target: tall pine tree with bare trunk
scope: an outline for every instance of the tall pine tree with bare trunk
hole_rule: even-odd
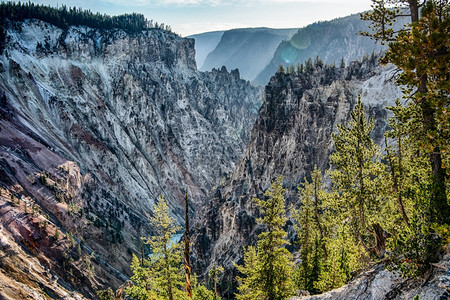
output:
[[[185,266],[185,282],[186,294],[188,298],[192,298],[191,277],[190,251],[190,246],[189,223],[189,203],[188,190],[186,187],[185,196],[185,231],[184,235],[185,239],[184,260]]]
[[[430,188],[431,192],[429,209],[430,221],[440,224],[448,223],[450,216],[450,207],[447,196],[447,187],[450,174],[450,146],[448,142],[450,135],[449,117],[450,113],[449,95],[450,91],[449,79],[450,65],[450,38],[449,34],[450,22],[450,6],[447,0],[420,1],[416,0],[372,0],[373,11],[362,14],[362,19],[372,22],[372,32],[366,32],[362,34],[389,43],[389,49],[381,62],[394,64],[402,71],[398,78],[398,83],[404,87],[405,96],[408,101],[405,106],[409,111],[408,117],[404,121],[410,126],[408,134],[414,138],[414,146],[428,157],[431,176]],[[397,33],[391,28],[399,16],[410,17],[410,24]]]

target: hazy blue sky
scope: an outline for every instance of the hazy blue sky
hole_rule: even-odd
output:
[[[113,15],[125,13],[138,12],[143,14],[149,19],[170,25],[175,32],[183,36],[198,33],[217,30],[224,30],[233,28],[252,27],[296,28],[305,26],[316,21],[329,20],[370,9],[371,0],[233,0],[65,0],[35,0],[31,2],[45,4],[75,6]]]

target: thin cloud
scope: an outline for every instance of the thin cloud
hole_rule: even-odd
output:
[[[244,1],[238,0],[101,0],[102,2],[107,3],[111,3],[116,5],[129,6],[141,7],[150,6],[214,6],[235,6],[233,5],[242,6],[260,5],[269,4],[298,4],[302,3],[317,4],[355,4],[360,3],[361,0],[248,0]]]
[[[325,4],[346,4],[359,3],[362,1],[360,0],[249,0],[252,2],[257,3],[255,2],[274,3],[280,4],[287,3],[304,3]]]
[[[217,0],[102,0],[102,2],[116,4],[114,5],[131,6],[141,7],[150,6],[169,6],[173,5],[178,6],[216,6],[221,4],[227,1]]]

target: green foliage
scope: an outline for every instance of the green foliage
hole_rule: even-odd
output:
[[[278,73],[284,74],[285,72],[284,67],[281,65],[279,65],[277,72]]]
[[[448,142],[450,137],[449,96],[450,87],[448,77],[450,66],[450,54],[448,50],[450,45],[448,32],[450,27],[449,8],[448,4],[442,7],[437,7],[431,0],[422,11],[422,18],[413,26],[411,31],[399,33],[395,43],[391,43],[385,58],[385,62],[392,62],[403,71],[399,77],[398,82],[406,87],[404,91],[408,99],[412,100],[405,107],[403,116],[409,124],[409,135],[411,139],[411,145],[422,152],[430,161],[429,167],[432,174],[431,191],[432,189],[430,208],[431,221],[443,224],[449,222],[450,210],[446,193],[446,181],[450,172],[449,164],[450,160],[450,147]]]
[[[305,71],[306,73],[310,73],[314,70],[314,66],[311,58],[310,58],[306,61],[305,62]]]
[[[449,95],[450,87],[448,78],[450,63],[449,43],[450,13],[450,4],[446,1],[439,0],[425,1],[421,4],[417,1],[392,1],[372,0],[373,4],[377,9],[366,14],[368,20],[372,21],[372,26],[375,31],[370,36],[390,41],[389,48],[381,62],[394,64],[400,69],[398,83],[404,87],[405,98],[408,99],[402,110],[398,108],[394,113],[406,130],[405,134],[410,139],[407,147],[412,147],[430,161],[428,167],[431,175],[431,179],[429,188],[431,192],[428,208],[431,221],[440,224],[448,223],[450,216],[450,208],[447,195],[450,160],[449,147],[450,130]],[[395,21],[400,4],[405,4],[411,15],[411,22],[408,26],[410,30],[404,30],[397,33],[392,31],[390,35],[384,35],[381,29],[391,25]],[[389,4],[394,7],[389,11]]]
[[[213,291],[209,290],[203,285],[198,285],[196,286],[198,287],[194,288],[192,298],[194,300],[220,300],[220,297],[216,296]]]
[[[100,300],[114,300],[114,295],[115,297],[113,290],[111,288],[107,288],[109,289],[101,290],[97,291],[97,296],[98,296]]]
[[[345,61],[343,57],[342,56],[340,63],[340,68],[343,69],[345,68]]]
[[[360,244],[369,251],[373,247],[379,257],[384,256],[384,249],[379,249],[375,248],[375,242],[373,238],[375,228],[369,228],[376,224],[379,224],[383,222],[382,216],[379,214],[383,199],[380,196],[379,190],[381,186],[381,176],[383,167],[379,161],[379,152],[378,148],[371,138],[370,135],[374,127],[373,120],[367,120],[364,112],[364,108],[360,96],[351,114],[351,119],[346,126],[342,125],[338,125],[338,134],[333,135],[336,151],[329,157],[335,169],[329,173],[333,181],[333,189],[340,195],[336,199],[333,209],[336,211],[336,222],[341,222],[344,220],[350,220],[351,231],[354,233],[354,242]],[[374,245],[369,247],[368,243]]]
[[[257,253],[255,247],[249,246],[244,253],[244,265],[242,266],[236,265],[237,270],[246,277],[237,276],[239,294],[236,295],[236,299],[241,300],[262,299],[265,295],[261,287],[260,278],[261,268],[261,264],[258,260]]]
[[[244,266],[236,266],[239,272],[246,276],[237,278],[239,284],[238,288],[239,292],[236,296],[237,300],[249,299],[272,299],[270,300],[284,299],[294,295],[294,286],[292,278],[292,256],[284,246],[289,243],[286,240],[286,233],[282,228],[286,221],[284,203],[284,190],[281,183],[282,177],[275,180],[270,188],[266,191],[264,195],[266,199],[263,200],[255,198],[254,200],[257,205],[262,217],[256,221],[264,227],[264,231],[258,235],[257,248],[250,246],[244,254]]]
[[[361,35],[366,36],[373,38],[378,41],[379,39],[383,44],[387,41],[393,41],[395,38],[395,32],[393,28],[393,25],[396,20],[397,16],[400,12],[400,9],[395,6],[394,5],[392,0],[372,0],[372,10],[361,14],[361,20],[371,21],[371,25],[368,26],[371,32],[365,31],[360,32]]]
[[[218,297],[217,283],[218,279],[218,275],[224,271],[224,268],[220,266],[217,266],[214,262],[213,265],[210,270],[209,269],[208,276],[213,280],[214,290],[214,294]]]
[[[23,21],[26,19],[38,19],[66,30],[69,26],[86,26],[99,29],[121,29],[131,33],[152,28],[156,28],[162,30],[171,31],[170,26],[147,20],[144,15],[135,13],[115,16],[109,16],[105,14],[94,13],[89,10],[84,10],[80,8],[63,5],[59,8],[55,8],[50,6],[37,4],[30,1],[21,3],[21,2],[16,3],[11,1],[0,3],[0,54],[2,54],[5,40],[7,34],[6,29],[9,21]]]
[[[297,233],[300,249],[300,257],[301,261],[297,271],[297,285],[300,290],[307,290],[313,294],[321,292],[314,286],[318,280],[323,267],[323,263],[326,259],[327,255],[325,240],[327,233],[327,225],[324,214],[325,212],[324,201],[328,196],[323,187],[323,181],[321,171],[315,166],[314,170],[311,175],[311,180],[310,184],[306,179],[303,187],[299,187],[299,199],[303,205],[298,211],[293,208],[291,210],[293,217],[296,221],[295,229]]]
[[[148,264],[148,262],[146,259],[144,264],[142,266],[136,255],[133,254],[131,268],[133,275],[131,278],[134,284],[126,288],[126,294],[130,296],[131,298],[141,300],[154,300],[159,299],[156,291],[155,284],[153,278],[153,274],[152,270]]]
[[[89,10],[84,10],[80,8],[73,7],[73,8],[63,5],[59,8],[55,8],[50,6],[36,4],[32,2],[17,3],[9,1],[0,4],[0,19],[4,21],[7,19],[17,21],[22,21],[26,19],[38,19],[49,23],[61,28],[65,29],[72,25],[77,26],[85,26],[102,29],[111,29],[115,28],[133,32],[142,30],[153,27],[153,22],[148,20],[141,14],[134,13],[115,16],[110,16],[98,13],[94,13]]]
[[[324,66],[324,62],[320,59],[318,55],[315,58],[314,62],[314,66],[315,68],[319,68],[320,66],[320,68]]]
[[[192,278],[192,288],[193,286],[192,295],[192,300],[220,300],[221,298],[212,291],[208,289],[203,285],[199,283],[198,282],[195,275]]]
[[[144,238],[145,242],[151,246],[152,252],[150,263],[153,273],[153,280],[158,288],[158,295],[169,299],[177,299],[183,296],[182,288],[184,283],[184,274],[183,269],[180,265],[183,259],[182,246],[181,242],[172,242],[173,235],[181,228],[178,226],[174,226],[174,221],[169,215],[169,209],[167,204],[162,196],[158,198],[158,202],[153,211],[154,215],[150,220],[154,226],[156,234],[150,238]]]
[[[174,234],[181,228],[174,225],[174,221],[169,215],[169,209],[167,203],[161,195],[153,211],[154,216],[149,218],[155,230],[155,235],[150,238],[141,238],[145,243],[150,245],[153,254],[148,258],[144,258],[140,261],[137,256],[133,254],[131,269],[133,273],[132,280],[134,285],[126,288],[126,293],[132,298],[141,300],[154,299],[184,299],[185,295],[184,286],[184,276],[185,266],[183,260],[183,246],[181,242],[173,242]],[[192,299],[206,300],[211,299],[215,299],[212,291],[207,290],[204,286],[197,283],[195,276],[192,279],[193,292]]]
[[[354,242],[354,237],[351,230],[351,224],[344,222],[335,223],[334,226],[330,226],[329,236],[326,238],[327,255],[326,259],[322,262],[323,266],[318,279],[314,284],[315,289],[323,292],[339,287],[351,280],[353,272],[361,268],[364,262],[361,258],[364,254],[364,249],[359,245]]]

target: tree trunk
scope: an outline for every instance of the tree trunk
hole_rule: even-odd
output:
[[[432,173],[432,189],[430,213],[431,222],[436,222],[440,224],[445,224],[450,216],[450,207],[447,201],[445,178],[446,178],[446,173],[442,166],[442,160],[440,148],[436,146],[433,150],[429,157]],[[426,132],[432,132],[436,130],[436,124],[434,116],[434,109],[430,106],[429,102],[422,98],[421,104],[424,130]],[[424,89],[426,93],[426,78],[422,84],[422,79],[419,89],[421,93]]]
[[[168,253],[167,245],[167,241],[165,241],[163,251],[164,249],[164,257],[166,266],[167,284],[168,292],[168,296],[169,300],[174,300],[173,297],[172,284],[172,280],[170,274],[170,267]]]
[[[190,278],[191,274],[190,257],[190,246],[189,225],[189,211],[188,213],[189,206],[188,191],[186,187],[185,198],[185,248],[184,255],[185,265],[185,269],[186,293],[188,298],[192,298],[192,291]]]
[[[411,18],[411,22],[417,22],[419,19],[419,12],[418,1],[416,0],[408,0],[410,10]]]
[[[393,180],[393,184],[394,190],[397,196],[397,203],[403,219],[403,220],[409,229],[410,226],[409,221],[409,219],[405,211],[402,198],[401,189],[399,180],[397,177],[392,159],[392,156],[388,148],[387,139],[385,136],[386,149],[388,157],[390,167]],[[397,142],[398,146],[399,158],[399,170],[400,174],[399,176],[401,181],[403,179],[401,179],[403,175],[402,167],[401,138],[399,137]]]
[[[375,249],[376,254],[380,259],[384,257],[385,253],[385,242],[386,240],[390,235],[385,231],[383,229],[378,223],[376,223],[372,225],[373,229],[373,232],[376,244],[375,245]]]
[[[217,295],[218,297],[217,282],[217,270],[214,264],[215,271],[214,272],[214,298],[215,300]]]
[[[326,246],[324,242],[324,235],[322,225],[319,219],[319,209],[318,188],[317,183],[315,178],[313,178],[314,184],[314,200],[315,212],[315,221],[317,226],[319,230],[320,238],[320,242],[324,253],[325,261],[328,256]]]

